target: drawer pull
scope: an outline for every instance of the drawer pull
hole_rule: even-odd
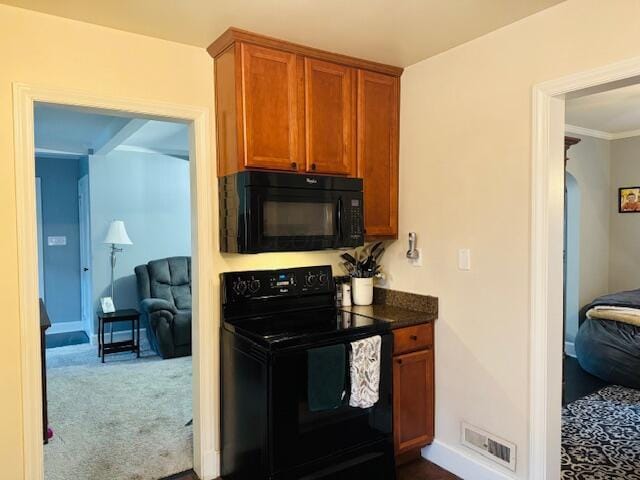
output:
[[[297,170],[297,164],[296,162],[292,162],[291,164],[291,168],[295,170],[296,168]]]
[[[402,364],[402,362],[403,364],[402,359],[398,359],[395,361],[399,364]]]
[[[418,340],[418,336],[416,335],[412,335],[411,334],[410,339],[416,341]]]

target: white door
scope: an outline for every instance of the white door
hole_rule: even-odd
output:
[[[93,332],[92,295],[91,291],[92,287],[91,274],[91,250],[90,217],[89,179],[87,174],[78,180],[79,221],[80,247],[80,252],[81,304],[81,310],[83,326],[85,331],[90,338],[92,338]]]
[[[38,271],[39,293],[40,298],[46,303],[45,294],[44,268],[43,229],[42,209],[41,190],[41,178],[37,176],[35,180],[36,198],[37,233],[38,253]]]

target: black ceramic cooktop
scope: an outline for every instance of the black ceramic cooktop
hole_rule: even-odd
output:
[[[381,332],[389,329],[389,323],[385,321],[368,317],[350,312],[340,311],[334,308],[323,308],[319,309],[301,310],[236,320],[232,323],[225,322],[225,328],[234,331],[238,334],[249,338],[255,342],[272,349],[312,343],[340,337],[344,337],[346,342],[351,337],[367,333]]]

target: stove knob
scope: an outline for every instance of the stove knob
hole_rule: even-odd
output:
[[[308,286],[314,286],[317,280],[317,276],[314,274],[310,272],[309,272],[306,277],[306,279],[305,279]]]
[[[249,291],[252,293],[254,293],[258,291],[261,285],[259,280],[255,279],[252,279],[249,285]]]
[[[238,294],[243,295],[244,295],[247,290],[247,285],[246,281],[242,280],[238,280],[237,284],[236,285],[236,290]]]
[[[321,286],[326,284],[328,279],[327,275],[323,273],[319,275],[318,280]]]

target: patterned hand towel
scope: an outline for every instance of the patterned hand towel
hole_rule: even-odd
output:
[[[381,341],[381,336],[374,336],[362,340],[356,341],[351,343],[350,365],[351,385],[351,393],[349,405],[353,407],[366,408],[370,408],[379,400],[380,361]]]

